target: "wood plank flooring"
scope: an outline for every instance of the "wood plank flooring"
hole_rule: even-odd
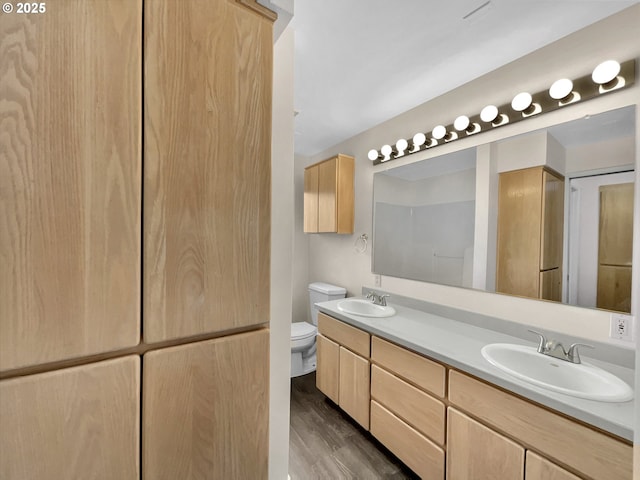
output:
[[[419,478],[372,436],[352,420],[333,403],[324,396],[315,386],[315,373],[292,379],[291,394],[290,452],[289,471],[291,480],[323,480],[354,479],[365,480],[388,479],[415,479]]]

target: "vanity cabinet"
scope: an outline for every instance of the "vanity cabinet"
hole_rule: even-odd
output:
[[[528,297],[560,301],[562,296],[562,259],[564,203],[564,177],[547,167],[535,167],[501,173],[499,177],[496,292]]]
[[[525,480],[581,480],[579,477],[558,466],[530,450],[526,451],[525,472]]]
[[[317,360],[316,383],[319,390],[324,393],[367,430],[369,430],[370,403],[370,338],[369,334],[323,314],[318,313]]]
[[[304,176],[304,233],[329,233],[352,234],[354,230],[354,179],[355,159],[350,156],[341,154],[310,166],[305,169]]]

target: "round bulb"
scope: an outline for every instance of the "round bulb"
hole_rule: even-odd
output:
[[[418,133],[413,136],[413,143],[415,147],[419,147],[423,145],[426,141],[426,137],[424,133]]]
[[[454,122],[454,128],[458,131],[462,131],[466,130],[469,126],[470,125],[470,121],[468,117],[463,115],[458,117],[457,117]]]
[[[498,110],[496,106],[492,105],[488,105],[482,109],[480,116],[482,121],[487,123],[493,121],[497,118],[498,114]]]
[[[368,152],[368,156],[369,160],[374,161],[378,159],[379,155],[377,150],[373,149]]]
[[[520,112],[524,111],[531,106],[532,102],[532,95],[526,92],[521,92],[513,98],[511,105],[514,110]]]
[[[565,98],[572,92],[573,88],[573,82],[569,79],[563,78],[565,79],[560,79],[554,82],[549,89],[549,93],[552,98],[556,100],[560,100]]]
[[[595,83],[602,85],[607,83],[611,81],[616,78],[620,71],[620,64],[616,61],[612,60],[608,60],[598,65],[594,70],[592,74],[592,78]]]
[[[433,138],[439,140],[445,137],[446,133],[446,128],[442,125],[437,125],[432,131]]]
[[[381,147],[381,152],[385,157],[389,157],[391,155],[392,151],[392,147],[389,145],[385,145]]]
[[[408,143],[406,139],[399,139],[396,143],[396,147],[398,151],[405,151],[408,147]]]

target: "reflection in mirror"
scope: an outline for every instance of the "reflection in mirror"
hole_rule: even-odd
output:
[[[628,312],[630,308],[635,144],[635,107],[631,106],[563,124],[471,149],[390,169],[374,174],[374,206],[373,272],[379,274],[563,302],[585,307]]]

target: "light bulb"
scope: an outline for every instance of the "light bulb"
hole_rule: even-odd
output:
[[[616,78],[620,71],[620,65],[617,61],[613,60],[609,60],[599,64],[594,70],[592,74],[592,80],[596,83],[602,85],[606,84],[610,82]]]
[[[573,83],[570,79],[564,78],[556,81],[552,84],[549,90],[549,94],[553,99],[557,100],[561,100],[567,97],[572,93],[573,87]]]
[[[414,150],[415,151],[419,150],[422,145],[426,143],[426,137],[424,133],[417,133],[413,136],[413,140]]]
[[[528,109],[532,104],[532,96],[527,92],[521,92],[514,97],[511,104],[512,107],[515,111],[522,112]]]
[[[446,133],[446,128],[442,125],[437,125],[432,131],[432,136],[437,140],[439,140],[445,137]]]
[[[454,128],[458,131],[462,131],[466,130],[469,126],[470,125],[470,121],[468,117],[463,115],[458,117],[457,117],[454,122]]]
[[[483,108],[480,115],[482,121],[487,123],[492,122],[497,118],[498,114],[498,110],[496,106],[492,105],[488,105]]]
[[[377,150],[373,149],[368,152],[368,156],[369,160],[374,161],[378,159],[379,158],[379,154]]]
[[[396,143],[396,148],[398,151],[399,152],[404,152],[408,147],[408,141],[405,139],[399,139]]]
[[[384,160],[389,160],[392,152],[393,151],[391,146],[389,145],[385,145],[381,147],[381,152],[383,156],[384,154]]]

